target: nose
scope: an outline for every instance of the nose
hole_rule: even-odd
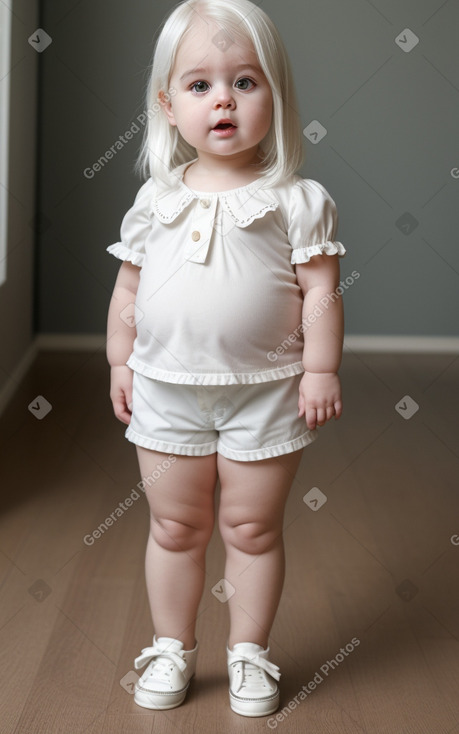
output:
[[[219,85],[215,90],[215,94],[213,102],[213,108],[216,109],[222,108],[229,109],[234,109],[236,105],[235,100],[233,94],[232,88],[227,85]]]

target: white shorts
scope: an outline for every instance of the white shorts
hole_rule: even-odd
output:
[[[130,441],[142,447],[162,452],[191,456],[203,456],[218,452],[227,458],[240,461],[251,461],[275,457],[301,449],[317,438],[319,432],[307,428],[305,417],[298,418],[298,392],[302,374],[264,383],[202,386],[170,383],[146,377],[134,371],[132,418],[125,434]]]

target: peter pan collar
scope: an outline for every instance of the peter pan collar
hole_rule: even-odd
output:
[[[222,206],[237,226],[245,227],[251,224],[254,220],[262,217],[269,211],[273,211],[280,205],[271,189],[262,189],[262,178],[245,186],[221,192],[196,192],[187,187],[183,181],[185,169],[190,165],[192,160],[175,168],[171,173],[171,185],[159,180],[154,185],[154,191],[152,201],[152,210],[155,216],[163,223],[169,223],[175,220],[180,213],[194,201],[219,197]]]

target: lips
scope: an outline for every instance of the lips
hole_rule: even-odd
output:
[[[238,127],[228,119],[224,119],[219,121],[219,123],[212,129],[221,130]]]

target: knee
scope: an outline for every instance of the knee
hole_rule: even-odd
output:
[[[178,521],[167,519],[153,519],[152,517],[150,532],[157,544],[166,550],[175,552],[188,551],[199,549],[205,549],[211,536],[212,528],[210,525],[196,527],[182,523]]]
[[[220,529],[223,540],[226,546],[230,546],[247,554],[254,555],[259,555],[267,552],[282,541],[282,530],[277,528],[267,527],[264,523],[258,522],[245,522],[243,523],[228,525],[222,524]]]

